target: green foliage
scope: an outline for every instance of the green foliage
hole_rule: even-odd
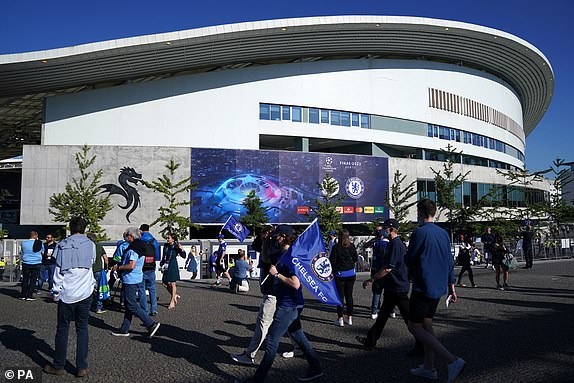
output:
[[[339,232],[342,227],[342,220],[341,215],[335,208],[340,205],[340,203],[344,198],[338,194],[339,186],[337,180],[331,177],[331,176],[328,172],[321,182],[317,184],[321,197],[316,199],[315,200],[316,206],[310,208],[312,212],[318,220],[318,224],[325,239],[328,236],[325,234],[332,230]]]
[[[256,230],[264,226],[269,220],[266,210],[263,206],[261,199],[257,196],[255,190],[251,190],[243,201],[242,205],[246,210],[246,214],[240,218],[240,222],[252,230],[251,232],[254,236]]]
[[[174,233],[181,239],[187,239],[190,235],[190,228],[199,228],[200,226],[192,222],[190,217],[183,216],[180,212],[181,206],[191,206],[192,202],[185,198],[190,196],[190,192],[197,187],[197,183],[191,183],[191,176],[178,181],[175,178],[175,173],[181,164],[175,163],[172,158],[165,166],[167,172],[155,181],[151,182],[144,182],[145,186],[163,195],[166,205],[158,207],[159,217],[149,225],[152,226],[159,224],[161,228],[160,232],[163,237],[168,233]],[[183,192],[184,197],[180,197]]]
[[[556,226],[568,221],[573,214],[573,208],[566,203],[566,201],[571,200],[573,196],[563,195],[562,193],[565,187],[574,180],[571,175],[570,166],[565,164],[564,159],[556,158],[553,162],[548,171],[552,173],[553,183],[553,190],[550,194],[549,200],[545,202],[541,208],[542,211],[547,214],[549,220],[553,222]]]
[[[523,200],[524,208],[505,209],[502,213],[507,219],[525,221],[523,220],[538,216],[542,213],[541,206],[533,202],[533,194],[531,186],[535,183],[539,182],[543,179],[542,174],[545,172],[540,172],[530,173],[527,169],[507,170],[497,170],[497,173],[504,176],[508,182],[506,186],[506,190],[502,189],[499,193],[509,193],[517,192],[523,195]]]
[[[407,219],[409,209],[417,203],[416,197],[417,193],[416,184],[416,180],[405,186],[403,184],[407,176],[402,174],[398,169],[394,175],[393,182],[390,188],[390,193],[387,193],[385,200],[388,207],[393,218],[399,222],[400,226],[400,233],[405,235],[413,231],[415,227],[414,223]]]
[[[104,241],[109,239],[99,223],[104,219],[107,213],[112,207],[108,196],[105,197],[100,194],[101,191],[99,187],[102,174],[101,169],[93,173],[89,170],[95,161],[96,157],[89,154],[90,149],[88,145],[84,145],[80,152],[76,153],[75,160],[80,172],[80,178],[73,178],[71,183],[66,183],[64,192],[55,194],[50,197],[48,212],[54,217],[52,221],[59,222],[69,223],[70,219],[77,216],[84,218],[89,223],[86,230],[95,234],[98,241]]]

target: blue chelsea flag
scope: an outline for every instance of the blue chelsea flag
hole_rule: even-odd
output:
[[[305,287],[321,302],[330,305],[342,305],[335,284],[332,267],[327,254],[317,220],[316,218],[312,223],[296,240],[285,254],[281,258],[279,262],[291,269]]]
[[[236,238],[240,241],[243,242],[250,232],[242,223],[237,221],[231,214],[228,219],[225,223],[222,229],[225,229]]]

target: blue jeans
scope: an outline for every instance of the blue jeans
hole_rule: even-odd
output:
[[[371,314],[378,314],[381,304],[381,296],[383,289],[383,281],[381,279],[374,281],[372,284],[372,297],[371,310]],[[372,272],[371,276],[375,275]]]
[[[53,264],[49,264],[45,266],[48,272],[48,285],[50,292],[53,286],[54,272],[55,274],[56,265],[54,262]]]
[[[68,333],[71,321],[75,321],[76,335],[76,369],[88,369],[87,357],[88,359],[88,324],[89,314],[92,298],[90,295],[89,297],[81,301],[75,303],[69,304],[59,301],[57,311],[57,329],[55,339],[55,353],[53,363],[53,367],[57,369],[63,369],[65,365],[67,356]]]
[[[144,312],[148,313],[148,306],[146,294],[146,289],[149,290],[149,294],[151,305],[151,313],[157,313],[158,309],[157,309],[156,286],[156,282],[155,270],[147,270],[143,272],[143,280],[138,286],[139,303]]]
[[[136,293],[138,289],[139,284],[123,284],[123,295],[125,306],[125,312],[123,322],[120,328],[120,331],[125,333],[129,332],[131,321],[134,315],[140,319],[143,323],[146,328],[148,328],[154,324],[154,322],[138,303],[136,297]]]
[[[106,272],[102,270],[99,271],[93,272],[94,278],[96,282],[96,290],[95,290],[93,299],[92,303],[95,303],[96,309],[97,310],[102,310],[103,308],[103,301],[100,300],[99,297],[100,280],[102,272]]]
[[[280,341],[287,331],[295,343],[303,352],[309,364],[310,371],[315,372],[321,371],[321,368],[319,359],[306,337],[301,327],[299,317],[302,310],[295,307],[277,307],[275,311],[273,321],[266,336],[266,343],[265,354],[253,377],[253,382],[258,383],[264,382],[268,372],[273,364]]]

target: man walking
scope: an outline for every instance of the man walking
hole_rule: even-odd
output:
[[[531,269],[533,265],[533,241],[534,233],[531,226],[527,225],[525,230],[522,234],[523,244],[522,246],[524,254],[526,265],[523,267],[526,269]]]
[[[149,295],[151,307],[150,316],[154,316],[158,314],[156,288],[156,261],[162,260],[158,242],[149,231],[149,225],[145,224],[140,225],[141,239],[145,244],[146,248],[146,253],[143,268],[143,279],[138,288],[139,301],[140,305],[145,312],[148,313],[148,306],[146,294],[146,290],[149,291]]]
[[[95,245],[84,234],[87,223],[83,218],[76,217],[71,219],[69,226],[72,235],[59,243],[55,249],[56,266],[52,291],[53,299],[58,302],[57,315],[57,327],[55,339],[55,351],[53,363],[44,367],[43,372],[54,375],[63,375],[66,362],[69,326],[71,321],[75,321],[76,333],[76,377],[83,377],[87,375],[88,361],[88,324],[89,314],[95,282],[93,275],[92,268],[95,258]]]
[[[387,247],[386,255],[382,262],[380,270],[364,283],[367,285],[383,278],[385,279],[384,295],[380,314],[371,328],[368,332],[366,338],[358,336],[355,338],[368,349],[374,349],[378,340],[380,337],[390,315],[394,310],[395,306],[399,308],[400,313],[404,321],[408,326],[409,308],[409,301],[408,294],[410,286],[408,272],[404,258],[407,251],[406,247],[398,235],[399,223],[396,219],[387,219],[383,224],[389,239],[389,243]],[[422,355],[422,345],[418,341],[415,348],[408,353],[411,355]]]
[[[386,249],[388,245],[389,241],[385,236],[385,232],[382,226],[378,225],[375,230],[375,240],[373,244],[373,248],[371,268],[371,277],[381,270],[383,260],[386,254]],[[373,280],[372,287],[371,318],[375,320],[377,319],[381,303],[381,297],[383,289],[383,280],[381,279]],[[366,288],[365,283],[362,288]]]
[[[449,234],[434,223],[434,217],[436,213],[436,205],[430,199],[422,199],[417,204],[417,212],[420,225],[411,236],[405,260],[412,277],[412,290],[410,301],[408,326],[410,331],[424,346],[425,355],[423,364],[409,371],[413,375],[433,380],[438,378],[437,371],[434,367],[435,352],[448,362],[448,383],[452,383],[458,376],[466,364],[464,360],[455,356],[447,350],[435,336],[433,331],[432,320],[441,297],[449,290],[452,302],[456,302],[457,298],[454,287],[455,278],[454,273],[454,264],[450,246]]]
[[[135,315],[142,321],[148,332],[150,338],[154,336],[160,326],[160,323],[154,322],[138,303],[136,296],[139,284],[143,281],[143,274],[142,270],[145,258],[145,244],[140,238],[140,232],[136,227],[127,228],[126,237],[129,245],[123,253],[120,263],[114,266],[114,271],[121,273],[122,289],[122,293],[125,304],[125,310],[124,319],[119,330],[112,332],[112,335],[120,337],[126,337],[130,335],[129,331],[133,315]]]

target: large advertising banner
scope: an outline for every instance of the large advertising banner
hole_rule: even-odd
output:
[[[355,155],[299,152],[252,150],[204,149],[193,148],[191,152],[191,169],[192,181],[198,183],[198,187],[192,193],[191,217],[194,222],[202,224],[224,223],[231,213],[239,219],[245,212],[242,202],[252,189],[263,203],[271,223],[299,223],[310,222],[314,217],[311,208],[316,205],[315,200],[320,197],[318,185],[328,172],[338,183],[338,194],[344,197],[337,209],[341,213],[344,222],[369,222],[379,218],[388,218],[388,212],[385,206],[385,198],[388,188],[388,162],[386,158]]]

